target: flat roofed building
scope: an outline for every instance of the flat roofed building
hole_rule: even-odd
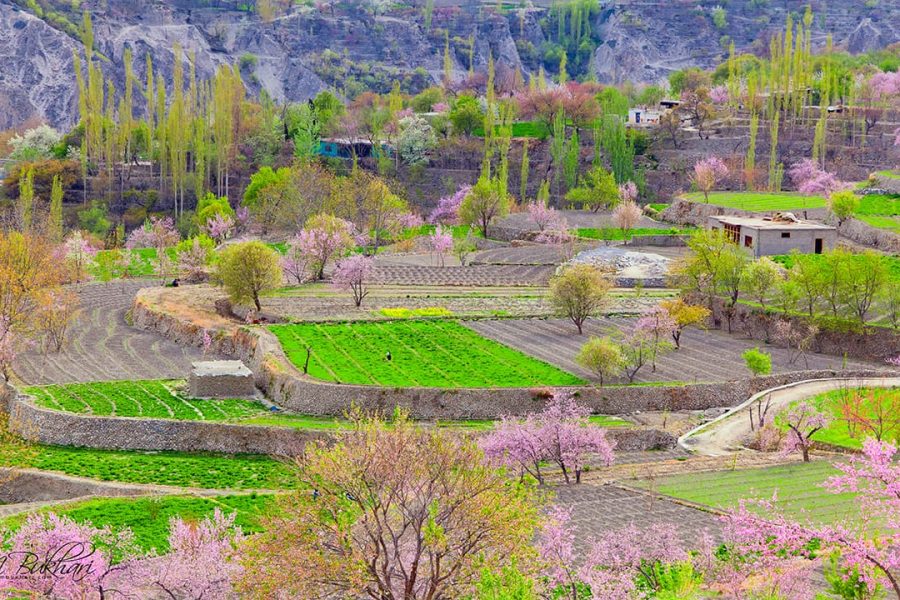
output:
[[[724,230],[727,236],[735,243],[745,248],[755,257],[786,254],[795,249],[802,253],[813,254],[820,254],[826,250],[835,246],[837,239],[837,232],[835,228],[824,224],[799,219],[790,213],[781,213],[771,217],[710,216],[708,220],[709,227]]]

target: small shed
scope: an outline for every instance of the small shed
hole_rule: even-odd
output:
[[[246,398],[255,396],[256,388],[253,373],[242,361],[224,361],[201,361],[193,363],[190,378],[190,393],[193,398]]]
[[[637,107],[629,109],[628,118],[629,124],[638,125],[655,125],[659,123],[660,115],[659,111],[648,109],[644,107]]]
[[[723,230],[730,239],[748,250],[756,257],[786,254],[793,250],[808,254],[821,254],[826,250],[834,247],[837,241],[837,232],[834,227],[819,223],[799,219],[790,213],[780,213],[770,217],[750,217],[719,215],[709,217],[708,224],[710,228]]]

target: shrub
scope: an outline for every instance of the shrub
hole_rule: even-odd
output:
[[[742,356],[748,369],[755,376],[767,375],[771,373],[771,356],[767,353],[760,351],[759,348],[753,348],[745,351]]]

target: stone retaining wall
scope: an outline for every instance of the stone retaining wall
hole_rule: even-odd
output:
[[[757,217],[761,214],[768,214],[776,211],[768,211],[756,212],[685,200],[677,199],[659,215],[664,221],[681,225],[690,225],[707,228],[709,216],[720,216],[724,215],[748,217]],[[811,219],[824,219],[827,215],[827,210],[822,208],[814,209],[799,209],[792,211],[797,217]]]
[[[881,251],[895,254],[900,253],[900,235],[888,230],[877,228],[857,219],[852,218],[845,220],[842,224],[831,223],[837,226],[838,231],[840,235],[848,238],[859,244],[876,249]]]
[[[30,441],[44,444],[122,450],[149,450],[195,452],[219,452],[231,454],[252,453],[290,456],[298,453],[308,441],[322,437],[321,433],[290,428],[280,428],[197,421],[185,421],[115,417],[91,417],[36,407],[27,397],[19,396],[11,402],[10,423],[9,427],[12,432]]]
[[[900,333],[887,328],[868,326],[858,332],[821,330],[813,341],[810,351],[837,356],[845,355],[849,358],[883,363],[887,358],[896,356],[900,345]],[[739,303],[735,306],[732,321],[732,331],[736,334],[760,340],[779,347],[788,347],[771,339],[776,321],[786,319],[795,322],[807,322],[806,317],[788,317],[774,313],[769,314],[758,308]],[[725,301],[717,298],[714,303],[713,324],[723,330],[727,329],[724,307]],[[803,360],[799,359],[798,365],[803,365]],[[696,303],[704,303],[698,297]]]
[[[18,396],[12,400],[11,431],[30,441],[44,444],[122,450],[166,450],[190,452],[204,451],[231,454],[266,454],[284,456],[298,455],[310,440],[327,438],[328,432],[309,431],[291,428],[236,425],[226,423],[113,417],[91,417],[36,407],[28,397]],[[667,432],[649,428],[610,428],[607,434],[620,451],[666,450],[675,447],[676,438]],[[97,493],[88,483],[83,486],[72,484],[56,490],[55,486],[37,499],[80,496]],[[4,480],[0,478],[0,501],[14,493],[2,485]],[[16,478],[22,485],[30,481],[29,489],[42,486],[38,480]],[[121,491],[122,495],[138,494],[139,491]],[[33,490],[22,496],[35,499]]]

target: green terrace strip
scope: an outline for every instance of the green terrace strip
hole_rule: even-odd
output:
[[[822,524],[846,523],[848,518],[856,518],[854,493],[833,494],[822,486],[830,476],[840,474],[828,461],[816,461],[809,463],[801,463],[757,469],[747,469],[698,473],[688,473],[649,480],[638,480],[635,484],[666,495],[724,510],[735,508],[741,499],[754,499],[772,500],[773,493],[777,493],[775,505],[788,516],[802,521],[807,518]]]
[[[667,209],[670,205],[666,203],[650,203],[646,206],[648,206],[654,210],[660,212]]]
[[[451,231],[453,239],[457,240],[466,238],[469,233],[474,237],[483,237],[482,233],[479,229],[466,225],[449,225],[447,226],[442,226],[442,230],[446,232],[447,230]],[[426,224],[417,227],[407,228],[400,234],[399,239],[410,239],[421,236],[427,236],[433,234],[436,229],[436,225]]]
[[[310,431],[339,432],[353,427],[353,422],[345,419],[279,413],[246,419],[242,424],[275,427],[288,427]],[[488,431],[494,428],[496,421],[487,419],[483,420],[474,419],[464,420],[417,421],[417,424],[427,427],[435,427],[459,430],[478,431]],[[614,416],[604,415],[591,415],[588,420],[599,427],[616,428],[626,428],[634,426],[631,422]]]
[[[900,195],[891,195],[870,194],[861,197],[859,206],[854,217],[874,227],[888,230],[900,233]]]
[[[580,238],[589,239],[619,241],[635,237],[686,235],[698,230],[695,228],[639,228],[629,230],[626,235],[623,230],[616,228],[580,228],[575,230],[575,235]]]
[[[784,211],[823,208],[827,206],[825,198],[820,196],[807,196],[796,193],[782,192],[778,193],[766,192],[719,191],[709,193],[709,204],[731,208],[753,211]],[[706,203],[703,192],[693,192],[682,195],[685,199],[699,203]]]
[[[884,171],[877,172],[877,175],[893,179],[900,179],[900,171],[893,171],[888,170]]]
[[[803,255],[777,255],[771,257],[774,261],[782,265],[787,269],[791,269],[797,260],[808,261],[814,263],[818,263],[816,266],[824,271],[826,266],[824,255],[808,254]],[[896,256],[884,256],[887,263],[889,276],[892,281],[896,283],[900,283],[900,257]],[[852,261],[858,261],[864,258],[858,255],[850,257]]]
[[[24,392],[34,398],[37,405],[49,409],[96,416],[109,416],[211,421],[237,421],[269,412],[257,401],[242,399],[199,399],[187,397],[179,389],[183,381],[146,380],[142,381],[119,381],[50,385],[24,388]]]
[[[131,251],[132,260],[127,269],[126,276],[139,278],[146,277],[152,277],[156,272],[157,248],[138,248]],[[114,269],[113,260],[121,250],[102,250],[97,253],[94,261],[89,265],[88,270],[93,277],[102,281],[107,281],[114,278]],[[168,248],[167,253],[171,261],[177,261],[176,248]]]
[[[137,544],[148,553],[155,549],[159,553],[165,553],[169,548],[168,539],[170,519],[179,517],[188,522],[196,522],[212,515],[217,507],[226,515],[236,513],[235,525],[240,527],[244,533],[260,533],[259,517],[273,508],[276,498],[272,495],[247,494],[207,497],[177,496],[127,498],[101,498],[50,507],[41,511],[68,516],[78,523],[90,523],[97,527],[109,526],[114,532],[130,528],[134,533]],[[16,529],[24,522],[25,515],[17,515],[3,520],[0,524]]]
[[[0,447],[0,466],[38,469],[104,481],[127,483],[213,489],[284,489],[296,486],[296,481],[290,466],[269,457],[260,455],[224,455],[207,453],[153,452],[107,450],[52,446],[30,446],[24,451],[18,448]]]
[[[281,411],[273,412],[257,402],[250,400],[197,399],[184,397],[175,391],[183,382],[178,380],[166,381],[140,381],[108,382],[65,384],[24,388],[40,406],[54,410],[97,416],[156,418],[180,420],[198,420],[270,427],[283,427],[315,431],[339,431],[353,426],[350,421],[334,417],[305,415]],[[494,424],[493,420],[451,420],[422,423],[423,425],[472,430],[490,430]],[[591,417],[592,422],[602,427],[629,427],[631,423],[612,416],[596,415]],[[173,405],[161,402],[160,398]]]
[[[279,339],[288,357],[298,369],[304,369],[308,348],[310,356],[308,374],[320,380],[338,383],[403,387],[475,388],[548,386],[576,386],[586,383],[579,377],[482,336],[454,321],[409,321],[273,325],[269,328]]]
[[[517,138],[526,138],[545,139],[550,136],[550,132],[546,124],[538,121],[525,121],[512,123],[511,132],[512,137]],[[474,129],[472,134],[478,137],[484,137],[485,130],[483,126]],[[495,129],[498,133],[501,127],[497,125]]]
[[[815,442],[853,449],[860,449],[865,439],[872,434],[858,426],[854,427],[843,418],[842,407],[842,399],[851,395],[859,394],[861,398],[859,408],[867,417],[875,421],[877,417],[876,411],[877,405],[892,406],[892,402],[900,401],[900,388],[855,388],[846,390],[835,390],[818,395],[807,401],[832,419],[830,423],[811,438]],[[776,423],[783,429],[787,430],[787,425],[777,418]],[[885,439],[885,441],[895,443],[899,440]]]

